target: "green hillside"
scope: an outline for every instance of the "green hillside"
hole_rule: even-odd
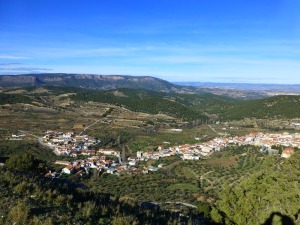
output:
[[[0,105],[8,104],[19,103],[30,103],[32,100],[30,98],[20,94],[10,94],[0,93]]]
[[[202,91],[196,94],[174,94],[173,96],[176,101],[187,106],[188,106],[192,109],[209,114],[214,114],[219,115],[223,110],[228,108],[232,106],[234,103],[238,103],[242,101],[235,99],[229,97],[216,95],[214,94]]]
[[[211,213],[212,218],[217,222],[221,224],[299,224],[299,218],[300,214],[299,205],[300,198],[299,191],[299,168],[300,156],[296,154],[289,159],[282,161],[275,157],[266,158],[262,166],[262,169],[252,174],[247,178],[236,184],[224,184],[223,189],[219,195],[219,199],[216,203]]]
[[[138,90],[128,89],[116,89],[118,90],[106,91],[82,91],[71,97],[72,100],[81,101],[90,101],[106,103],[122,106],[127,108],[133,111],[137,111],[152,114],[164,113],[179,118],[186,120],[190,120],[199,119],[206,120],[209,118],[191,107],[187,102],[178,101],[179,96],[169,94],[139,89]]]
[[[200,213],[194,212],[189,212],[187,217],[182,217],[179,212],[172,212],[162,209],[158,206],[147,202],[140,204],[135,199],[117,196],[92,190],[87,186],[82,183],[74,182],[70,180],[61,178],[52,179],[43,177],[47,171],[46,162],[37,159],[29,153],[24,153],[21,155],[17,155],[7,160],[4,167],[0,167],[0,197],[1,201],[0,208],[0,224],[17,224],[24,225],[31,224],[38,225],[42,224],[47,225],[70,224],[106,224],[110,225],[127,224],[175,224],[180,218],[187,224],[190,217],[196,217],[201,218]]]
[[[221,118],[224,120],[237,120],[245,118],[249,118],[253,117],[258,119],[279,118],[300,118],[300,96],[276,96],[271,98],[251,100],[237,103],[232,105],[232,106],[222,110]]]
[[[268,98],[243,101],[202,91],[195,94],[183,94],[171,92],[160,92],[143,89],[136,89],[122,88],[110,90],[88,90],[83,88],[51,86],[44,86],[43,88],[49,91],[43,93],[39,93],[35,91],[37,87],[31,87],[23,88],[27,94],[9,94],[5,92],[0,93],[0,104],[27,103],[31,103],[33,100],[43,102],[40,97],[55,96],[67,93],[76,93],[74,95],[67,97],[74,101],[81,101],[85,102],[89,101],[105,103],[124,107],[132,111],[153,114],[163,113],[186,121],[198,120],[203,121],[213,121],[220,120],[224,121],[239,120],[246,118],[251,118],[264,119],[275,118],[279,119],[300,118],[300,96],[291,96],[286,95],[270,97]]]

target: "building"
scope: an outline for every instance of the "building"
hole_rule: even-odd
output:
[[[71,174],[74,170],[73,166],[69,165],[68,166],[62,169],[62,172],[66,174]]]
[[[282,152],[281,157],[286,158],[288,158],[295,153],[295,152],[294,148],[289,147],[285,148]]]
[[[140,158],[138,159],[143,158],[143,152],[142,151],[138,151],[137,154],[137,158]]]

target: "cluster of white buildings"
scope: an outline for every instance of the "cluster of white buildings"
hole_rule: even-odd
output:
[[[216,138],[207,142],[200,143],[196,144],[188,144],[171,147],[168,149],[164,149],[160,146],[157,152],[137,152],[137,159],[140,160],[154,159],[158,159],[162,157],[167,157],[173,155],[181,155],[182,160],[198,160],[202,157],[209,157],[213,152],[222,150],[230,144],[245,145],[252,145],[264,147],[270,150],[274,146],[283,146],[290,149],[290,148],[299,147],[300,149],[300,134],[296,133],[292,134],[285,132],[283,133],[278,133],[274,134],[266,133],[251,133],[245,136],[237,137],[239,136],[220,138]],[[284,152],[282,157],[285,157]]]
[[[54,152],[58,155],[65,155],[76,156],[80,154],[85,155],[96,154],[94,153],[96,152],[91,150],[93,146],[99,143],[100,143],[100,141],[88,136],[89,135],[77,135],[72,131],[63,132],[57,131],[46,131],[46,135],[42,138],[45,143],[54,150]]]
[[[95,169],[99,175],[103,173],[116,174],[114,175],[127,174],[136,174],[134,175],[146,174],[150,172],[156,172],[159,168],[163,167],[163,164],[158,165],[157,167],[153,166],[145,166],[141,168],[137,168],[138,162],[137,157],[129,157],[126,163],[122,163],[121,157],[119,152],[112,149],[100,149],[94,152],[96,153],[85,159],[75,159],[71,161],[57,161],[54,163],[66,166],[62,169],[61,173],[68,174],[73,174],[82,176],[89,175],[91,169]],[[46,175],[48,177],[56,177],[60,175],[59,173],[49,171]],[[114,160],[110,157],[107,156],[114,156]]]
[[[261,149],[270,149],[274,146],[284,146],[281,156],[285,158],[289,158],[295,152],[294,147],[300,148],[300,134],[278,133],[274,134],[266,133],[251,133],[245,136],[237,137],[216,138],[207,142],[196,144],[188,144],[172,147],[165,149],[161,146],[158,147],[158,151],[146,152],[138,151],[136,157],[129,157],[126,164],[122,162],[119,152],[112,149],[99,149],[98,151],[90,150],[90,146],[97,144],[97,141],[87,136],[77,136],[72,132],[60,132],[48,131],[44,137],[44,141],[47,141],[49,145],[52,145],[59,154],[67,154],[75,157],[80,154],[83,155],[92,156],[82,160],[77,159],[72,162],[66,161],[57,161],[57,164],[62,164],[67,166],[61,172],[68,174],[77,174],[81,175],[88,174],[90,169],[96,169],[99,173],[106,172],[112,174],[119,174],[123,173],[134,174],[144,174],[150,171],[155,172],[164,165],[162,163],[156,167],[152,166],[144,166],[142,169],[137,167],[139,161],[146,161],[149,159],[153,159],[157,160],[163,157],[168,157],[174,155],[180,155],[183,160],[198,160],[204,157],[209,157],[213,152],[222,150],[222,149],[231,144],[242,145],[254,145],[264,147]],[[107,159],[107,156],[114,156],[116,160]],[[54,175],[50,173],[48,175],[53,177]]]
[[[223,148],[227,146],[226,141],[222,139],[216,138],[212,140],[211,141],[198,144],[188,144],[171,147],[167,149],[165,149],[161,146],[158,147],[158,151],[152,152],[146,152],[138,151],[137,154],[137,160],[145,161],[149,159],[153,159],[157,160],[163,157],[168,157],[174,155],[181,155],[182,160],[199,160],[201,156],[202,157],[207,157],[215,151],[219,151]]]
[[[248,135],[250,140],[250,144],[261,146],[265,146],[270,147],[274,145],[279,146],[279,145],[287,147],[300,147],[300,134],[298,133],[291,134],[287,132],[283,132],[285,133],[278,133],[274,134],[266,133],[255,133]]]
[[[100,171],[103,169],[108,169],[113,165],[120,165],[117,163],[109,159],[106,159],[106,156],[92,156],[85,159],[79,159],[72,161],[56,161],[55,164],[65,165],[66,166],[62,169],[62,173],[69,174],[78,174],[80,175],[89,174],[90,169],[98,169],[96,170]]]
[[[119,152],[111,149],[99,149],[94,156],[89,157],[85,159],[79,159],[72,161],[56,161],[56,165],[57,164],[65,165],[61,172],[65,174],[74,174],[82,176],[84,175],[88,175],[91,169],[95,169],[99,175],[105,172],[111,174],[119,175],[123,173],[130,174],[136,174],[136,175],[149,173],[149,171],[155,172],[164,165],[160,164],[158,167],[150,166],[145,166],[142,168],[137,168],[138,162],[135,157],[129,157],[127,163],[122,163],[120,157]],[[51,177],[55,177],[56,173],[48,172],[47,176]],[[109,158],[106,156],[116,156],[115,160]]]

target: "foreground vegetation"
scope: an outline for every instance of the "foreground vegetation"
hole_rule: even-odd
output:
[[[139,204],[136,200],[115,195],[105,194],[92,190],[84,184],[74,182],[64,179],[51,179],[45,178],[40,175],[45,173],[45,166],[43,161],[37,159],[30,154],[26,154],[12,157],[6,162],[6,166],[0,169],[0,180],[1,178],[0,191],[1,202],[0,209],[0,224],[48,224],[110,224],[114,225],[121,224],[176,224],[180,222],[187,223],[190,221],[203,218],[196,211],[188,210],[185,217],[176,212],[172,212],[161,209],[150,204]]]
[[[300,158],[298,154],[282,162],[273,157],[267,159],[260,170],[232,187],[228,183],[223,185],[223,189],[220,193],[219,199],[216,203],[211,213],[213,219],[217,222],[227,224],[261,224],[265,223],[270,224],[300,224],[300,209],[299,205],[300,199]]]
[[[144,165],[157,165],[163,163],[164,167],[157,172],[148,174],[137,174],[116,176],[104,173],[98,177],[98,173],[92,173],[87,179],[75,175],[52,179],[42,177],[50,167],[55,170],[50,161],[46,162],[26,151],[21,154],[11,155],[6,162],[4,167],[0,167],[1,191],[0,224],[10,224],[15,222],[19,224],[180,224],[192,224],[197,221],[201,224],[219,223],[224,224],[262,224],[268,220],[274,219],[275,224],[283,220],[289,220],[296,224],[299,217],[299,192],[300,188],[299,173],[300,158],[299,151],[289,159],[282,159],[275,156],[264,155],[254,146],[231,146],[221,152],[217,152],[210,159],[198,161],[183,161],[175,156],[155,161],[149,161]],[[197,209],[169,203],[180,202],[195,205]]]

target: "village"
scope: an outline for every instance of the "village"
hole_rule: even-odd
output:
[[[158,146],[157,150],[150,152],[137,151],[136,156],[129,156],[123,163],[119,152],[113,149],[105,149],[101,148],[96,151],[95,146],[102,142],[86,135],[77,135],[72,131],[64,132],[50,131],[46,131],[46,135],[43,137],[43,141],[49,145],[57,155],[66,155],[74,158],[74,160],[64,161],[57,161],[54,163],[66,166],[61,171],[65,174],[76,174],[82,176],[88,175],[91,169],[95,169],[99,175],[105,172],[111,174],[121,175],[125,173],[138,175],[156,171],[164,166],[162,163],[157,166],[144,166],[140,167],[137,165],[150,159],[157,160],[164,157],[179,156],[183,160],[198,160],[208,158],[216,151],[221,151],[229,145],[253,145],[261,147],[261,152],[272,154],[279,154],[279,150],[271,148],[274,146],[283,146],[281,157],[288,158],[295,152],[295,148],[300,148],[300,134],[296,133],[290,134],[286,132],[273,134],[269,133],[251,133],[245,136],[237,137],[216,138],[207,142],[195,144],[187,144],[165,148],[162,146]],[[50,172],[45,176],[53,177],[57,177],[59,174]],[[77,158],[82,155],[81,159]]]
[[[53,149],[55,154],[58,155],[69,155],[73,157],[76,157],[79,153],[82,155],[88,155],[95,154],[95,151],[92,150],[92,147],[97,144],[101,142],[100,141],[88,136],[89,135],[76,135],[74,131],[60,132],[62,131],[52,131],[48,130],[50,131],[46,131],[46,135],[42,138],[43,142],[47,144],[49,147]]]

